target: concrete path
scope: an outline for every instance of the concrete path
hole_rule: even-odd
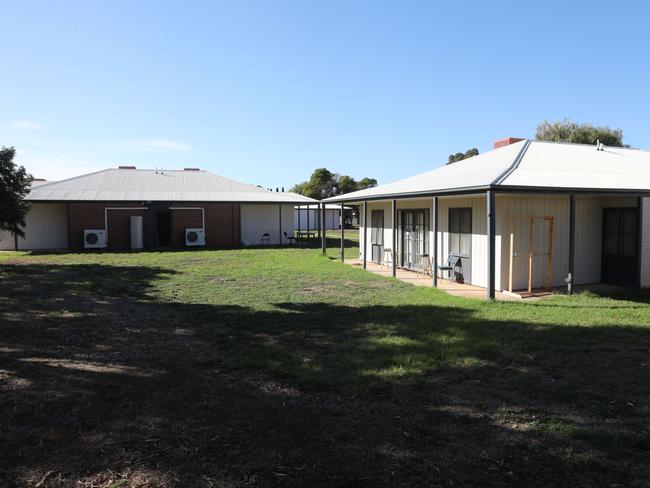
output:
[[[486,299],[487,292],[485,288],[459,283],[452,281],[438,278],[438,288],[452,295],[470,298],[482,299]],[[403,269],[398,268],[396,274],[397,279],[416,286],[432,287],[432,280],[431,276]],[[387,267],[373,263],[367,263],[366,270],[375,274],[388,277],[392,277],[392,270],[390,266]],[[498,292],[496,292],[496,299],[500,300],[517,301],[522,300],[521,298]],[[346,259],[345,263],[355,267],[362,267],[362,261],[358,259]]]

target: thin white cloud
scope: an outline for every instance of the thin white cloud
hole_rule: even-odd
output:
[[[160,139],[154,140],[146,140],[141,142],[146,146],[163,149],[188,152],[192,150],[190,145],[179,142],[174,140]]]
[[[17,120],[11,122],[11,125],[16,128],[22,129],[33,130],[40,130],[44,128],[42,125],[32,121],[24,120]]]

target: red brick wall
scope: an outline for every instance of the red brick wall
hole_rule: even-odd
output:
[[[68,230],[69,248],[73,250],[84,250],[84,229],[104,229],[104,208],[109,207],[130,207],[139,205],[116,203],[68,203]],[[125,250],[130,249],[130,215],[143,215],[144,210],[108,210],[108,250]]]
[[[215,205],[206,210],[206,245],[213,247],[232,247],[240,244],[240,206],[236,205]]]
[[[240,244],[240,210],[238,204],[210,204],[192,205],[179,204],[171,206],[186,207],[199,207],[205,209],[205,219],[206,247],[233,247]],[[201,210],[193,210],[173,209],[171,213],[171,245],[175,248],[185,248],[185,228],[200,228],[202,224]]]
[[[201,210],[189,210],[173,209],[170,214],[171,242],[171,246],[175,248],[181,248],[185,247],[185,228],[202,228],[202,215]],[[189,205],[178,205],[181,206],[191,206]]]
[[[240,245],[240,206],[236,204],[191,204],[180,203],[168,205],[172,207],[205,207],[206,247],[232,247]],[[138,207],[140,204],[116,203],[80,203],[68,203],[68,227],[69,247],[73,250],[84,250],[84,229],[104,229],[104,207]],[[130,250],[130,215],[144,215],[145,210],[108,210],[108,250]],[[175,248],[185,248],[185,228],[198,228],[202,227],[201,210],[183,210],[177,209],[170,211],[171,245]]]
[[[524,140],[523,138],[511,137],[508,137],[500,139],[494,141],[494,149],[495,149],[509,145]]]

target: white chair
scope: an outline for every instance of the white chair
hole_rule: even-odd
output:
[[[420,254],[419,257],[418,265],[416,269],[416,276],[419,276],[420,274],[428,276],[432,276],[432,262],[428,254]]]
[[[385,247],[383,251],[383,257],[381,263],[382,268],[384,265],[388,268],[390,264],[391,266],[393,261],[392,256],[393,258],[392,250],[391,248],[387,248]]]

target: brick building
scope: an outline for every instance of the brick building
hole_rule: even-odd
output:
[[[140,170],[130,166],[122,166],[55,182],[36,182],[27,198],[33,205],[27,217],[24,238],[18,238],[5,232],[0,234],[0,250],[68,249],[72,250],[95,249],[117,250],[198,247],[222,248],[260,244],[263,240],[273,245],[288,244],[285,234],[294,235],[294,205],[318,205],[317,201],[294,193],[269,191],[196,169],[174,170]]]

